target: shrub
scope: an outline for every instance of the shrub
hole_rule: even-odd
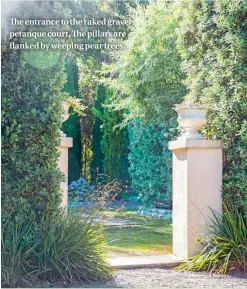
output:
[[[40,226],[33,222],[24,222],[17,217],[13,221],[9,220],[4,223],[2,229],[2,287],[19,287],[21,286],[30,287],[42,278],[42,281],[47,280],[51,281],[62,280],[70,283],[76,281],[93,281],[101,279],[106,279],[111,277],[111,269],[106,261],[103,246],[106,241],[103,232],[103,227],[95,223],[93,216],[80,214],[52,219],[43,219]]]
[[[224,159],[223,194],[223,198],[232,204],[233,208],[238,206],[247,217],[247,188],[246,184],[247,176],[247,144],[246,140],[247,130],[247,84],[246,80],[247,68],[247,52],[246,48],[247,34],[247,8],[245,0],[234,0],[230,1],[224,0],[199,0],[195,1],[181,0],[181,17],[180,28],[178,32],[178,42],[179,50],[183,59],[183,66],[187,75],[186,82],[189,93],[186,98],[190,100],[194,100],[203,102],[208,106],[209,110],[207,117],[208,123],[205,128],[204,133],[209,139],[219,139],[223,141],[225,155]]]
[[[200,254],[190,259],[190,261],[179,266],[180,270],[193,270],[197,271],[204,270],[220,273],[226,273],[232,270],[237,269],[243,270],[247,273],[247,225],[241,213],[236,208],[234,215],[225,205],[223,217],[215,213],[209,228],[211,232],[207,240],[201,240],[204,246],[204,248]]]
[[[90,185],[85,179],[81,177],[78,181],[73,181],[69,186],[69,197],[72,202],[75,201],[83,202],[90,207],[90,203],[94,203],[97,208],[105,208],[110,202],[114,200],[116,196],[120,193],[121,189],[120,183],[114,180],[112,181],[108,181],[107,175],[99,174],[95,181],[95,185]],[[73,208],[73,202],[72,205]]]
[[[33,218],[39,220],[43,214],[53,214],[58,211],[61,200],[60,183],[62,175],[57,167],[59,136],[59,131],[62,121],[62,110],[61,103],[66,96],[61,92],[66,80],[64,72],[64,57],[60,56],[59,60],[54,56],[53,61],[49,58],[52,54],[39,55],[40,51],[33,51],[9,50],[9,41],[4,41],[2,49],[2,188],[2,210],[4,217],[11,215],[22,214],[26,218]],[[55,17],[48,2],[37,3],[37,1],[32,3],[22,2],[12,13],[19,19],[25,17],[35,19],[50,19]],[[63,17],[63,8],[57,3],[56,17]],[[31,62],[30,56],[34,57]]]
[[[165,202],[170,207],[172,188],[172,171],[171,167],[172,161],[172,155],[168,148],[168,141],[172,139],[176,135],[177,131],[173,128],[177,125],[175,120],[171,120],[165,124],[156,125],[154,124],[148,124],[137,118],[130,127],[129,125],[129,133],[130,147],[129,160],[130,164],[129,171],[134,190],[138,192],[140,197],[142,197],[145,204],[149,206],[155,206],[155,202]]]
[[[76,201],[80,201],[82,202],[86,200],[93,200],[95,193],[94,186],[90,186],[86,180],[87,179],[81,178],[76,181],[73,181],[68,187],[68,194],[70,199]]]

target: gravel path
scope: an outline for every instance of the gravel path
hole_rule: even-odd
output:
[[[160,269],[133,269],[129,270],[120,270],[116,272],[116,276],[115,280],[109,281],[103,284],[98,284],[94,283],[89,285],[82,285],[72,286],[75,288],[98,288],[143,288],[151,287],[170,288],[238,288],[247,288],[247,279],[242,277],[234,277],[223,275],[203,273],[201,272],[197,273],[193,272],[180,272],[176,270]]]

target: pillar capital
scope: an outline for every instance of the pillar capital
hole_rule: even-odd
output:
[[[68,148],[72,147],[73,145],[73,139],[72,137],[68,137],[65,135],[63,136],[61,136],[60,139],[60,143],[59,147]]]
[[[219,140],[211,140],[185,139],[177,139],[179,140],[171,141],[169,142],[168,147],[171,151],[182,149],[197,148],[201,148],[218,149],[222,149],[223,147],[223,145],[221,141]]]

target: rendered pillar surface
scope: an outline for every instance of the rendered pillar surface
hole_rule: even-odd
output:
[[[73,138],[62,135],[61,138],[60,145],[58,148],[58,150],[60,154],[58,161],[58,166],[60,170],[64,175],[64,181],[61,182],[62,200],[61,206],[64,211],[67,212],[68,202],[68,148],[72,147],[73,145]]]
[[[205,236],[208,232],[208,228],[206,224],[210,223],[210,220],[213,216],[211,209],[220,214],[222,213],[222,199],[221,195],[222,179],[222,145],[220,141],[210,140],[199,140],[182,139],[169,142],[169,148],[173,153],[173,243],[173,254],[179,258],[186,259],[199,253],[201,247],[198,243],[198,238]]]

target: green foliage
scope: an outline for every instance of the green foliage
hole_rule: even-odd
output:
[[[92,178],[95,179],[95,168],[99,165],[97,159],[100,152],[94,140],[94,135],[97,134],[93,122],[93,117],[91,109],[94,104],[95,99],[95,91],[98,81],[98,71],[100,68],[102,61],[106,61],[107,58],[105,53],[99,50],[89,50],[84,52],[73,51],[73,55],[67,63],[66,67],[67,75],[67,83],[64,89],[71,95],[81,98],[83,102],[88,108],[84,117],[80,117],[76,114],[71,116],[63,125],[63,130],[68,136],[73,137],[73,146],[69,151],[69,183],[76,180],[82,175],[90,179],[90,173],[93,173]],[[82,1],[64,1],[63,6],[68,8],[76,19],[81,19],[85,17],[89,18],[108,17],[112,17],[113,13],[118,9],[113,4],[118,5],[118,1],[97,1],[86,0]],[[87,42],[87,39],[77,38],[79,39],[74,38],[72,42],[80,43]],[[91,27],[73,26],[73,30],[82,30],[89,29]],[[96,43],[102,41],[99,39],[90,39],[91,43]],[[105,28],[99,26],[97,29],[102,30]],[[93,135],[92,142],[91,141],[91,134]],[[99,171],[102,171],[101,164]],[[115,30],[116,27],[109,28]],[[94,149],[96,149],[97,153],[94,153]],[[78,90],[78,83],[80,88]]]
[[[81,132],[82,146],[82,155],[81,159],[82,167],[82,174],[87,180],[91,180],[91,174],[92,170],[91,163],[93,157],[92,144],[92,140],[93,118],[93,114],[91,109],[94,104],[95,91],[97,86],[98,76],[96,72],[100,65],[98,61],[92,57],[86,58],[81,57],[77,59],[78,73],[79,78],[80,96],[82,98],[83,102],[88,108],[85,116],[81,118],[80,128]]]
[[[68,137],[73,137],[73,147],[69,149],[68,178],[69,183],[78,179],[81,175],[82,166],[81,163],[81,156],[82,148],[80,130],[80,118],[78,114],[71,114],[68,120],[62,124],[62,129]],[[75,59],[69,57],[66,62],[65,69],[67,76],[67,81],[65,85],[64,90],[69,93],[70,96],[78,97],[78,71]]]
[[[223,197],[231,202],[233,206],[239,207],[247,215],[247,188],[246,184],[247,180],[247,144],[246,140],[247,128],[246,124],[247,120],[247,83],[246,79],[247,69],[247,51],[246,47],[247,35],[247,8],[245,0],[234,0],[230,1],[224,0],[201,0],[193,1],[183,0],[180,4],[180,15],[183,19],[180,25],[178,41],[179,50],[183,59],[183,66],[187,76],[186,83],[190,93],[185,97],[189,100],[201,101],[209,107],[208,117],[208,123],[203,133],[210,139],[222,139],[225,153],[224,164]]]
[[[57,167],[57,162],[58,154],[57,147],[59,144],[59,128],[61,125],[61,103],[64,97],[61,91],[65,81],[65,76],[63,70],[63,60],[59,65],[48,70],[39,70],[30,66],[23,58],[21,52],[5,49],[2,53],[2,145],[2,210],[3,214],[14,214],[21,213],[27,218],[33,217],[38,219],[44,214],[54,214],[60,203],[60,182],[62,176]]]
[[[60,54],[59,61],[53,67],[38,69],[26,61],[23,51],[9,50],[9,42],[5,39],[2,49],[2,160],[2,210],[4,218],[10,218],[16,215],[22,215],[24,219],[34,219],[39,221],[44,214],[48,217],[58,212],[61,200],[60,183],[63,177],[57,166],[58,150],[60,135],[59,131],[62,121],[62,101],[68,97],[62,90],[66,81],[64,70],[64,58]],[[44,1],[30,3],[22,2],[12,11],[12,15],[19,19],[24,17],[37,19],[41,18],[46,19],[67,17],[69,12],[56,2],[52,4]],[[53,5],[55,9],[51,9]]]
[[[235,269],[240,269],[247,272],[247,224],[242,215],[236,208],[234,214],[224,205],[224,213],[222,217],[214,212],[214,218],[212,219],[212,223],[209,227],[211,233],[207,240],[200,240],[205,245],[200,255],[193,257],[190,261],[179,266],[180,270],[192,270],[196,271],[205,270],[213,272],[222,273],[223,274]]]
[[[103,122],[101,118],[96,115],[94,115],[92,134],[92,149],[93,155],[91,163],[91,175],[94,182],[98,174],[103,174],[104,154],[102,150],[103,132]],[[95,104],[94,105],[94,110],[96,110],[102,115],[104,114],[103,103],[104,105],[105,99],[105,89],[103,85],[98,85],[96,92]]]
[[[172,130],[177,124],[173,119],[175,114],[172,108],[175,103],[181,101],[186,92],[185,86],[181,83],[185,76],[180,67],[181,60],[176,47],[176,29],[179,24],[179,17],[174,13],[173,6],[169,1],[151,1],[147,6],[139,5],[135,8],[129,8],[129,13],[132,23],[128,37],[124,42],[126,49],[113,53],[113,64],[105,68],[109,76],[104,82],[114,90],[117,97],[110,102],[109,107],[115,110],[125,110],[123,122],[131,122],[129,130],[130,148],[129,158],[130,166],[129,171],[133,188],[144,198],[144,202],[148,205],[153,205],[154,201],[171,201],[171,154],[168,150],[168,141],[177,134]],[[162,135],[168,133],[167,139]]]
[[[112,90],[105,90],[104,86],[101,84],[102,93],[104,90],[104,102],[101,102],[101,105],[97,104],[97,106],[102,108],[99,111],[96,106],[93,108],[94,118],[101,123],[101,129],[102,137],[100,143],[98,141],[98,147],[100,144],[100,149],[102,150],[104,158],[103,161],[103,166],[104,174],[110,178],[110,180],[118,180],[123,184],[127,184],[128,180],[128,139],[127,130],[124,128],[120,129],[118,124],[121,124],[123,120],[123,111],[115,111],[110,108],[109,109],[109,105],[115,97]],[[103,98],[100,100],[103,101]]]
[[[173,12],[172,4],[167,4],[167,1],[151,1],[150,5],[144,6],[138,5],[136,9],[130,8],[129,13],[132,23],[128,37],[123,43],[128,48],[113,53],[113,64],[106,68],[106,73],[110,73],[110,77],[104,81],[117,92],[118,96],[111,105],[115,109],[120,109],[127,108],[129,113],[125,116],[127,120],[135,118],[137,116],[148,119],[153,119],[161,121],[168,120],[174,115],[174,111],[171,109],[174,103],[181,101],[186,91],[181,82],[184,77],[184,73],[180,69],[181,60],[176,47],[176,35],[175,30],[178,26],[179,20]]]
[[[126,129],[117,127],[123,120],[123,111],[113,111],[107,107],[111,103],[115,96],[112,91],[108,89],[106,92],[106,98],[105,102],[103,128],[104,132],[103,139],[104,163],[104,174],[110,177],[111,180],[115,179],[119,181],[123,184],[126,184],[128,181],[128,157],[127,159],[128,151],[128,137]]]
[[[100,224],[95,224],[93,216],[88,216],[80,214],[71,216],[54,218],[43,218],[40,225],[31,221],[25,222],[17,217],[13,220],[8,220],[3,223],[2,230],[2,287],[18,287],[22,286],[31,287],[41,279],[50,281],[63,280],[70,283],[77,281],[93,281],[101,279],[106,279],[111,277],[111,268],[105,260],[105,256],[103,248],[106,241],[103,232],[103,228]]]
[[[18,286],[23,287],[31,287],[31,283],[30,279],[31,275],[35,273],[35,268],[31,270],[27,268],[27,264],[32,257],[37,244],[33,244],[32,240],[32,236],[34,235],[33,229],[30,225],[32,221],[25,221],[24,222],[22,218],[17,221],[15,219],[10,222],[8,221],[2,222],[1,233],[1,252],[2,256],[1,261],[1,282],[3,287],[14,287]]]
[[[3,186],[2,199],[2,286],[7,287],[31,286],[33,281],[57,278],[66,281],[90,281],[111,276],[109,265],[106,263],[102,247],[105,241],[101,226],[94,224],[90,216],[74,216],[65,217],[60,214],[61,193],[60,188],[60,183],[63,177],[57,167],[58,151],[60,136],[59,128],[62,122],[62,101],[68,98],[67,92],[62,93],[66,80],[66,76],[64,72],[64,58],[59,54],[59,61],[54,61],[52,66],[42,66],[47,62],[37,57],[36,62],[30,61],[35,58],[35,50],[30,54],[15,50],[9,50],[9,41],[3,42],[2,61],[2,182]],[[66,18],[68,10],[64,10],[61,4],[57,2],[37,1],[35,2],[21,2],[11,16],[23,19],[24,14],[26,18],[37,19],[47,19]],[[42,61],[38,66],[37,61]]]
[[[155,202],[165,202],[170,205],[171,200],[172,186],[171,179],[172,181],[171,168],[172,162],[171,153],[168,149],[168,141],[172,139],[176,135],[176,131],[174,128],[176,124],[176,120],[171,120],[165,124],[158,125],[154,124],[148,124],[138,119],[137,118],[129,128],[130,152],[128,157],[129,157],[130,166],[129,171],[132,183],[132,186],[139,194],[143,198],[146,205],[153,206]]]

